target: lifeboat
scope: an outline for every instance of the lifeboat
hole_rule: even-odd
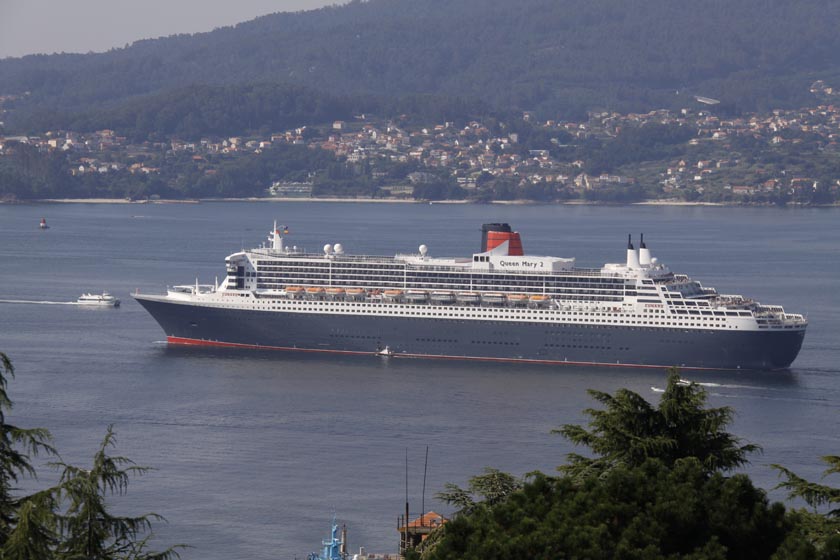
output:
[[[455,300],[455,296],[452,292],[448,291],[433,291],[430,296],[432,301],[435,303],[451,303]]]
[[[326,287],[326,293],[329,297],[334,298],[339,298],[345,295],[345,289],[340,287]]]
[[[307,296],[312,297],[319,297],[323,295],[325,291],[323,287],[308,287],[305,289]]]
[[[347,288],[345,291],[346,297],[354,299],[359,299],[364,298],[366,294],[364,289],[360,288]]]
[[[480,302],[480,295],[476,292],[460,292],[456,294],[456,299],[459,303],[468,304],[474,304]]]
[[[383,292],[382,296],[382,300],[388,302],[392,302],[401,300],[403,296],[402,290],[388,289]]]
[[[285,290],[287,298],[292,299],[300,297],[304,294],[304,288],[299,286],[286,286]]]
[[[496,292],[486,292],[481,294],[481,302],[489,304],[500,304],[505,303],[506,299],[506,295],[504,293]]]
[[[546,305],[549,301],[549,297],[545,295],[531,295],[530,298],[530,304],[538,306]]]
[[[410,302],[419,303],[428,301],[429,295],[427,291],[421,290],[407,290],[405,293],[406,300]]]
[[[525,305],[528,301],[528,296],[524,294],[509,294],[507,297],[509,302],[513,305]]]

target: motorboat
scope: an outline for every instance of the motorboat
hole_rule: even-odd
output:
[[[77,304],[95,306],[103,306],[118,307],[120,304],[120,300],[116,298],[108,292],[104,292],[100,294],[84,293],[77,300]]]

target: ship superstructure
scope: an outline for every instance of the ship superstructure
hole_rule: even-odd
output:
[[[484,224],[481,251],[466,258],[431,257],[425,244],[415,254],[398,254],[392,257],[348,255],[340,244],[325,245],[322,253],[307,253],[285,245],[282,230],[274,227],[265,246],[232,254],[226,260],[226,277],[220,285],[176,285],[164,296],[134,295],[162,326],[170,343],[370,354],[383,353],[398,356],[616,365],[724,369],[775,369],[788,367],[799,352],[807,325],[805,317],[740,296],[720,294],[683,274],[676,274],[650,254],[642,236],[638,251],[629,239],[624,262],[607,264],[600,268],[578,268],[572,258],[525,255],[520,235],[505,224]]]

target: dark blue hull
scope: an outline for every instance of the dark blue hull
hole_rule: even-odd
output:
[[[295,313],[210,307],[138,297],[138,301],[160,324],[171,343],[371,354],[386,348],[398,356],[597,364],[631,366],[674,366],[709,369],[781,369],[789,367],[801,348],[805,330],[765,331],[738,331],[534,323],[307,313]]]

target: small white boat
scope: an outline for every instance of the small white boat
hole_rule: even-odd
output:
[[[45,218],[41,218],[40,224],[39,225],[40,229],[49,229],[49,225],[47,223]]]
[[[87,293],[83,294],[77,299],[77,303],[81,305],[104,306],[118,307],[120,304],[120,300],[116,298],[108,292],[104,292],[101,294],[95,294]]]
[[[390,349],[389,346],[385,346],[385,348],[384,349],[380,349],[375,353],[379,356],[384,357],[389,357],[393,355],[393,353]]]

